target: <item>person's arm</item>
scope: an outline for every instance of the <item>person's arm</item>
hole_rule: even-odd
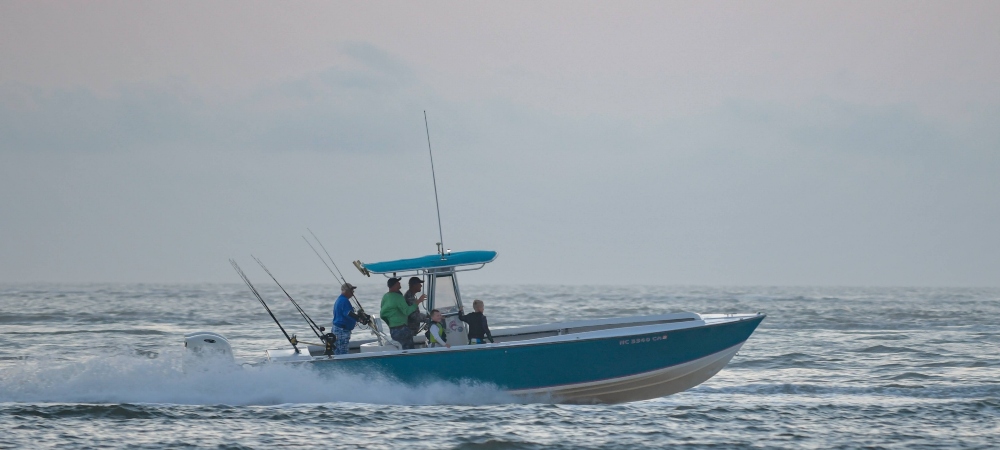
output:
[[[419,303],[415,303],[411,305],[407,304],[406,303],[404,299],[403,306],[405,306],[405,316],[408,316],[407,317],[411,314],[416,311],[418,311]]]
[[[418,307],[417,304],[409,305],[403,297],[404,296],[400,295],[395,297],[395,306],[402,314],[404,318],[408,317],[412,312],[416,311]]]
[[[482,325],[485,332],[485,336],[489,339],[490,343],[494,343],[494,340],[489,329],[486,316],[484,314],[482,317]]]

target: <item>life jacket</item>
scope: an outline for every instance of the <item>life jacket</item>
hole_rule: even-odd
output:
[[[433,343],[437,344],[444,345],[446,341],[445,327],[444,323],[431,322],[431,325],[425,333],[427,339],[429,344]],[[431,330],[434,325],[437,325],[438,335],[431,333]]]

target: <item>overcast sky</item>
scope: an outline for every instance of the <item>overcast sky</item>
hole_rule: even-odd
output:
[[[501,254],[495,263],[462,279],[477,283],[930,286],[997,286],[1000,273],[1000,2],[907,2],[304,2],[0,2],[0,282],[240,282],[226,260],[234,256],[249,270],[251,252],[286,282],[326,282],[331,278],[300,237],[308,226],[321,237],[350,281],[360,277],[349,264],[433,254],[438,235],[423,110],[430,119],[445,245],[453,250],[492,249]]]

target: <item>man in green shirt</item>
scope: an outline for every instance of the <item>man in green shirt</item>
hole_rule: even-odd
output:
[[[410,329],[407,325],[407,317],[413,312],[417,310],[419,303],[424,302],[423,298],[416,300],[414,304],[409,305],[401,292],[400,278],[393,277],[386,282],[389,290],[383,297],[381,302],[380,313],[381,319],[385,321],[389,328],[390,334],[393,340],[399,342],[404,350],[410,349],[414,349],[413,335]]]

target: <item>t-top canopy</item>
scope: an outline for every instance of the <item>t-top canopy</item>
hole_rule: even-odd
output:
[[[490,263],[497,257],[497,252],[477,250],[471,251],[456,252],[444,256],[437,254],[416,258],[364,264],[363,267],[372,273],[381,273],[404,272],[414,270],[439,268]]]

